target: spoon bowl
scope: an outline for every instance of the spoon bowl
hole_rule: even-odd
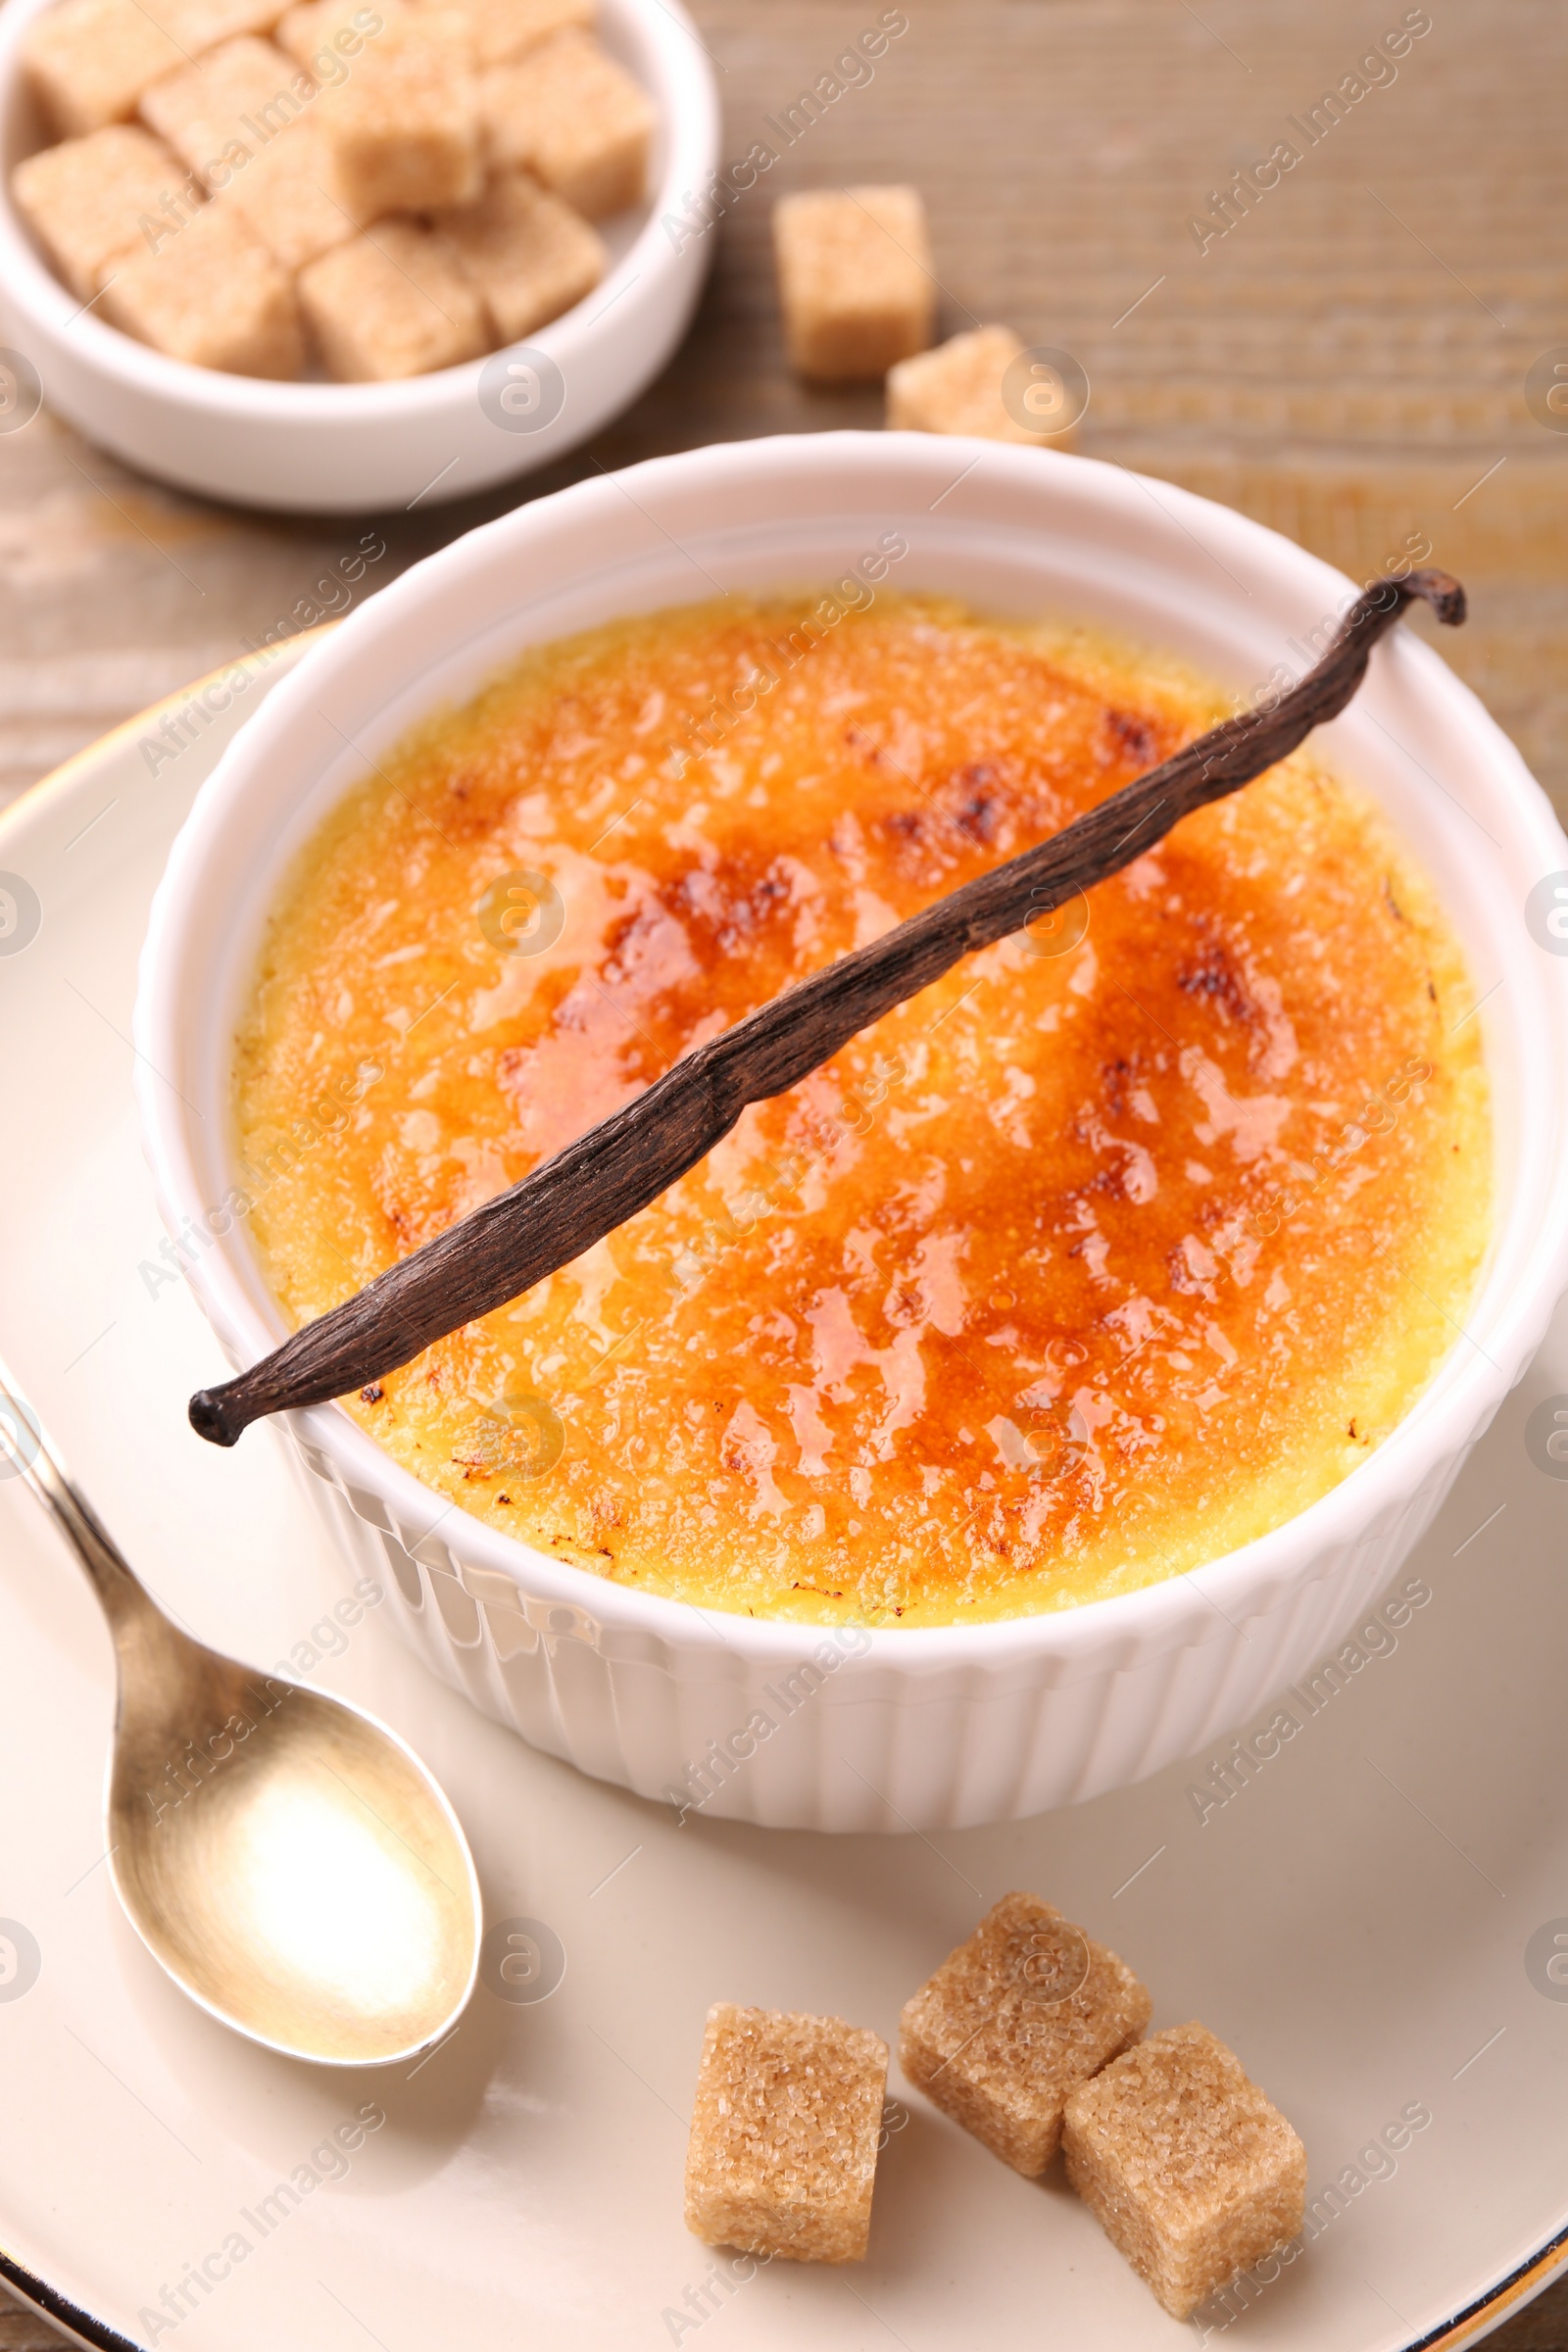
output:
[[[71,1542],[110,1620],[118,1666],[118,1703],[107,1798],[107,1841],[115,1888],[139,1937],[177,1984],[220,2021],[267,2048],[320,2064],[360,2066],[394,2063],[432,2047],[454,2027],[475,1984],[482,1917],[476,1875],[461,1826],[434,1779],[390,1729],[336,1696],[244,1667],[186,1635],[153,1600],[65,1472],[15,1384],[0,1366],[0,1446]]]
[[[450,2028],[471,1992],[478,1956],[478,1892],[466,1840],[445,1797],[412,1752],[385,1727],[340,1700],[279,1678],[256,1675],[157,1621],[121,1642],[121,1710],[108,1797],[111,1867],[122,1905],[146,1946],[184,1989],[225,2024],[273,2048],[327,2064],[384,2064],[427,2048]],[[155,1673],[131,1671],[128,1646],[158,1666]]]

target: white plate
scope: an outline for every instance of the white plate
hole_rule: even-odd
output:
[[[717,1998],[838,2013],[894,2036],[900,2003],[990,1902],[1012,1886],[1041,1891],[1120,1950],[1152,1985],[1157,2025],[1199,2016],[1231,2042],[1304,2135],[1314,2197],[1409,2105],[1431,2110],[1388,2178],[1369,2180],[1237,2322],[1251,2344],[1361,2352],[1472,2340],[1568,2258],[1568,1998],[1543,1973],[1553,1932],[1568,1934],[1567,1585],[1561,1541],[1568,1494],[1526,1451],[1527,1413],[1568,1383],[1568,1326],[1559,1326],[1534,1375],[1504,1407],[1409,1569],[1433,1595],[1241,1792],[1201,1822],[1187,1790],[1208,1759],[1066,1813],[931,1839],[795,1836],[674,1816],[531,1751],[423,1674],[373,1608],[319,1676],[392,1721],[440,1774],[472,1838],[491,1923],[544,1922],[564,1952],[564,1976],[545,2000],[509,2002],[482,1985],[455,2037],[416,2070],[342,2075],[298,2067],[240,2043],[173,1992],[119,1916],[102,1860],[101,1780],[112,1703],[110,1648],[84,1583],[16,1484],[0,1486],[0,1914],[36,1941],[36,1981],[0,1958],[0,2240],[5,2275],[94,2342],[384,2352],[619,2352],[702,2338],[701,2352],[1049,2345],[1168,2352],[1178,2334],[1059,2180],[1026,2183],[909,2093],[884,2155],[868,2263],[849,2272],[775,2268],[705,2290],[716,2265],[679,2219],[685,2126],[705,2009]],[[265,1666],[305,1642],[347,1582],[270,1433],[219,1454],[186,1429],[186,1396],[222,1366],[183,1286],[149,1284],[161,1235],[136,1142],[127,1038],[135,959],[149,898],[176,824],[225,737],[294,657],[291,651],[155,778],[141,745],[184,696],[113,735],[0,818],[0,867],[37,892],[43,926],[22,953],[0,956],[0,1341],[91,1495],[158,1592],[204,1638]],[[338,2179],[299,2184],[265,2236],[252,2216],[367,2102],[385,2113]],[[211,2283],[175,2325],[159,2299],[204,2260]]]

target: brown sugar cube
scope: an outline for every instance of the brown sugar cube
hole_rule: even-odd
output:
[[[642,200],[646,191],[649,156],[658,115],[640,85],[585,32],[570,28],[538,45],[518,62],[489,69],[481,74],[481,110],[492,167],[526,167],[584,218],[596,221]]]
[[[524,172],[495,172],[478,204],[441,214],[439,223],[451,240],[464,270],[484,298],[501,342],[514,342],[563,314],[591,290],[604,275],[608,258],[603,242],[586,221]]]
[[[320,79],[332,81],[346,78],[355,59],[385,29],[388,18],[395,20],[402,11],[395,5],[363,7],[360,0],[301,0],[282,15],[273,32],[276,43]]]
[[[152,241],[170,233],[203,198],[176,156],[161,141],[133,125],[109,124],[81,138],[68,140],[25,159],[12,173],[12,191],[17,204],[64,282],[84,302],[97,295],[120,263],[156,248]]]
[[[789,358],[801,376],[826,383],[870,380],[929,344],[933,329],[936,292],[922,200],[912,186],[858,187],[798,193],[780,199],[773,212],[775,254]]]
[[[318,94],[316,79],[292,56],[270,42],[245,36],[222,45],[143,94],[142,118],[159,129],[286,269],[294,271],[366,226],[368,217],[346,200],[312,106]]]
[[[170,228],[167,244],[122,263],[105,288],[99,312],[106,320],[172,357],[221,371],[285,379],[300,374],[306,353],[299,310],[289,275],[240,220],[217,204],[203,203],[181,229]]]
[[[314,79],[291,58],[271,43],[244,35],[219,45],[190,66],[160,80],[142,95],[139,111],[143,121],[180,155],[209,189],[223,186],[273,138],[302,115],[317,94]]]
[[[280,0],[143,0],[191,61],[205,50],[241,35],[270,31],[280,14]]]
[[[591,27],[595,15],[594,0],[455,0],[455,7],[467,27],[476,66],[481,68],[510,63],[563,29]]]
[[[319,126],[347,205],[367,220],[388,212],[420,211],[470,202],[481,193],[482,172],[477,87],[462,23],[437,7],[394,12],[387,6],[385,28],[368,43],[345,80],[323,91],[318,103]]]
[[[1089,1939],[1050,1904],[1026,1893],[1004,1896],[906,2005],[901,2016],[900,2061],[909,2081],[1013,2169],[1028,2177],[1041,2174],[1057,2149],[1067,2094],[1140,2036],[1151,2015],[1151,1997],[1133,1972],[1112,1952]]]
[[[51,124],[60,135],[77,135],[132,115],[143,92],[159,79],[192,63],[200,52],[236,35],[266,28],[278,15],[276,0],[59,0],[30,25],[21,50],[24,73]]]
[[[1013,443],[1042,445],[1044,436],[1017,421],[1004,405],[1001,389],[1006,368],[1023,351],[1021,340],[1009,327],[986,326],[956,335],[942,345],[900,362],[887,377],[887,423],[890,428],[985,437]],[[1066,430],[1053,437],[1054,447],[1069,447],[1074,435]]]
[[[356,0],[304,0],[281,18],[274,36],[277,47],[302,67],[320,90],[331,90],[347,80],[367,49],[407,13],[393,0],[382,0],[378,7],[365,7]],[[278,200],[290,209],[312,212],[305,202],[304,167],[296,150],[311,146],[310,177],[317,189],[326,192],[348,217],[348,233],[370,224],[379,208],[357,205],[339,179],[329,144],[322,136],[318,118],[313,117],[308,126],[309,140],[291,137],[289,165],[278,170],[289,191]],[[334,239],[324,237],[315,250],[323,251]]]
[[[216,200],[238,213],[250,230],[291,273],[354,236],[367,222],[345,200],[337,182],[332,159],[312,119],[292,123],[256,154]]]
[[[786,2260],[839,2263],[861,2260],[865,2254],[882,2119],[888,2049],[878,2035],[836,2019],[717,2004],[709,2012],[690,2132],[685,2177],[685,2226],[706,2242]]]
[[[122,267],[104,291],[99,313],[110,322],[176,360],[238,374],[283,379],[300,374],[305,354],[298,309],[289,276],[236,217],[218,204],[203,204],[159,252],[142,254]]]
[[[1305,2151],[1293,2128],[1247,2076],[1236,2056],[1200,2024],[1191,2023],[1156,2034],[1075,2090],[1067,2100],[1063,2137],[1068,2180],[1169,2314],[1183,2320],[1226,2280],[1297,2235],[1302,2225],[1306,2175]]]
[[[82,135],[132,114],[143,91],[161,77],[188,62],[175,40],[134,0],[63,0],[33,20],[21,46],[24,74],[51,126],[61,136]]]
[[[330,373],[341,381],[394,380],[460,364],[491,348],[484,303],[461,269],[456,252],[444,235],[414,221],[388,220],[310,265],[298,278],[300,300]]]

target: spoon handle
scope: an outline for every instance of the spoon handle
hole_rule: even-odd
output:
[[[131,1568],[68,1474],[37,1414],[7,1366],[0,1359],[0,1480],[20,1475],[74,1549],[112,1623],[148,1599]]]

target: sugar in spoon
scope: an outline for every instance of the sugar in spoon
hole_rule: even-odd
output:
[[[0,1363],[0,1475],[21,1475],[76,1553],[109,1622],[116,1651],[118,1695],[106,1799],[108,1861],[120,1901],[143,1943],[181,1988],[222,2023],[271,2050],[330,2065],[381,2065],[427,2049],[452,2027],[471,1992],[477,1964],[481,1907],[472,1858],[452,1808],[429,1773],[392,1732],[340,1698],[242,1666],[185,1635],[152,1599],[67,1473],[16,1382]]]

